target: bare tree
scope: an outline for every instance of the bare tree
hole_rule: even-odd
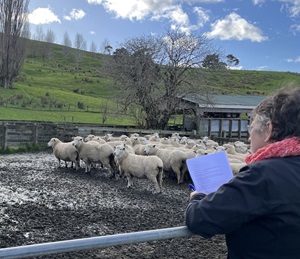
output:
[[[189,35],[176,31],[168,31],[166,35],[158,36],[137,37],[126,41],[121,47],[114,52],[114,66],[112,70],[118,89],[122,90],[118,100],[127,108],[133,105],[140,108],[145,117],[147,128],[158,129],[165,129],[171,116],[176,113],[180,106],[180,98],[190,93],[201,93],[206,96],[207,90],[205,85],[201,83],[201,74],[197,68],[201,67],[202,60],[212,49],[210,42],[200,36],[194,35]]]
[[[109,41],[108,39],[104,39],[102,43],[101,42],[100,52],[104,54],[109,54],[109,55],[111,54],[112,46],[111,46]]]
[[[93,57],[95,57],[97,52],[97,46],[94,41],[92,41],[90,47],[90,52],[92,52]]]
[[[51,29],[49,29],[46,34],[45,40],[46,44],[45,45],[45,54],[46,58],[50,59],[52,54],[52,48],[53,44],[55,41],[56,37],[54,33]]]
[[[94,41],[92,41],[90,47],[90,51],[94,53],[98,52],[97,51],[97,46]]]
[[[76,47],[76,54],[75,58],[77,63],[80,62],[82,54],[81,53],[82,50],[86,50],[86,42],[83,37],[82,34],[77,33],[75,37],[74,44],[75,49]]]
[[[102,117],[102,124],[105,124],[106,120],[107,121],[109,106],[107,101],[102,101],[102,102],[100,106],[100,113]]]
[[[69,55],[70,51],[71,46],[72,48],[72,43],[69,36],[68,32],[65,32],[63,38],[63,53],[65,58]]]
[[[133,116],[138,113],[140,114],[144,113],[143,117],[146,117],[146,128],[158,128],[159,107],[158,106],[159,98],[162,94],[159,85],[160,77],[161,77],[159,65],[154,62],[154,61],[159,53],[159,49],[160,45],[156,38],[149,36],[143,36],[129,40],[123,44],[123,48],[117,49],[114,53],[114,67],[112,71],[117,82],[120,95],[118,99],[127,111],[131,111]],[[137,107],[141,107],[141,111],[137,111]]]
[[[0,80],[1,86],[7,89],[13,88],[13,80],[17,77],[24,62],[26,55],[29,32],[28,12],[28,8],[29,0],[0,0]]]
[[[36,28],[35,35],[34,33],[34,38],[32,39],[39,41],[44,41],[45,37],[45,35],[43,31],[43,27],[40,25],[39,24]]]

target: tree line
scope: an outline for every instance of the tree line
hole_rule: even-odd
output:
[[[103,47],[108,54],[112,54],[110,60],[106,65],[108,73],[112,80],[113,87],[117,88],[117,102],[122,105],[124,112],[130,112],[135,118],[138,126],[150,129],[166,129],[171,115],[179,113],[183,110],[181,99],[188,94],[197,94],[205,105],[211,104],[210,96],[211,90],[208,85],[203,82],[202,70],[217,74],[225,70],[230,66],[239,64],[239,60],[231,54],[226,56],[227,61],[223,61],[220,51],[216,50],[211,41],[197,33],[187,34],[178,30],[170,30],[162,35],[138,36],[125,41],[112,53],[112,48],[107,40],[103,43]],[[0,0],[0,85],[7,89],[13,88],[13,81],[18,76],[27,54],[27,47],[30,36],[28,17],[28,8],[29,0]],[[87,49],[86,42],[81,34],[77,33],[73,45],[67,32],[66,32],[63,39],[64,55],[68,55],[72,47],[76,49],[75,61],[80,62],[82,51]],[[45,35],[40,27],[38,27],[34,39],[46,42],[45,47],[44,58],[50,58],[52,44],[55,40],[55,34],[49,29]],[[96,44],[92,42],[91,47],[91,52],[96,52]]]
[[[18,76],[26,58],[28,53],[28,41],[31,37],[28,16],[28,10],[29,0],[0,0],[0,86],[9,89],[13,88],[14,79]],[[56,37],[54,32],[49,29],[45,34],[40,26],[38,26],[33,37],[34,40],[46,42],[43,45],[43,49],[33,49],[31,55],[35,55],[39,50],[41,55],[45,59],[50,59],[51,57],[53,43],[55,42]],[[76,50],[75,55],[75,61],[80,63],[82,56],[82,50],[87,50],[87,44],[81,33],[76,34],[73,45],[67,32],[66,31],[63,38],[64,54],[66,58],[69,54],[72,47]],[[109,54],[112,48],[106,38],[103,42],[101,47],[103,52]],[[90,48],[90,52],[97,52],[97,45],[92,41]]]

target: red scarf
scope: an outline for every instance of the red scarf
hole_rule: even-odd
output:
[[[279,157],[295,156],[300,155],[300,141],[297,137],[293,137],[269,144],[259,149],[253,154],[249,155],[245,158],[245,162],[248,164],[258,161],[270,158]]]

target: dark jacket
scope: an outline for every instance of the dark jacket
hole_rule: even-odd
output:
[[[186,224],[191,231],[206,238],[212,237],[216,234],[225,234],[228,250],[228,258],[239,258],[284,259],[300,259],[300,156],[294,157],[274,158],[261,161],[248,165],[241,169],[240,173],[236,176],[228,183],[223,185],[215,192],[208,195],[200,194],[196,194],[190,200],[185,212]]]

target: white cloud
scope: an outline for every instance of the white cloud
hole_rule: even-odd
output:
[[[141,20],[145,19],[156,20],[160,20],[164,19],[169,21],[171,29],[178,29],[184,32],[188,33],[192,30],[196,29],[203,26],[209,19],[209,15],[200,7],[196,7],[192,10],[197,14],[198,20],[198,25],[191,25],[188,14],[183,10],[182,5],[184,2],[191,3],[216,3],[225,1],[223,0],[165,0],[161,1],[157,0],[128,0],[124,1],[116,0],[86,0],[90,4],[101,4],[105,8],[107,12],[113,13],[117,18],[133,20]]]
[[[175,22],[175,23],[186,24],[188,23],[188,14],[184,13],[180,5],[177,5],[178,0],[166,0],[162,1],[152,0],[128,0],[124,1],[116,0],[86,0],[90,4],[102,4],[107,11],[113,13],[118,18],[134,20],[142,20],[149,16],[152,20],[165,19],[169,19]]]
[[[293,24],[293,26],[292,24],[290,28],[294,35],[295,35],[300,32],[300,24]]]
[[[224,0],[183,0],[183,2],[187,2],[192,3],[192,2],[201,3],[208,3],[206,4],[213,3],[220,3],[226,1]]]
[[[292,63],[299,63],[300,61],[300,56],[299,56],[295,58],[290,58],[286,60],[287,62]]]
[[[90,35],[95,35],[97,33],[94,31],[89,31]]]
[[[88,0],[86,1],[90,4],[100,4],[104,1],[100,0]]]
[[[197,12],[198,18],[198,25],[199,27],[203,27],[205,23],[207,23],[208,22],[210,18],[208,14],[203,8],[199,7],[196,7],[193,9],[196,14]]]
[[[296,16],[300,15],[300,0],[278,0],[281,2],[285,3],[285,9],[286,7],[292,17],[296,17]]]
[[[265,0],[252,0],[253,4],[256,5],[262,5],[264,2],[265,4]]]
[[[125,1],[115,0],[104,0],[100,1],[94,0],[88,0],[88,3],[102,4],[106,10],[110,12],[115,14],[117,18],[129,19],[132,20],[136,19],[137,20],[141,20],[150,15],[156,15],[160,13],[164,13],[167,9],[172,9],[175,5],[174,3],[179,0],[166,0],[162,1],[150,0],[129,0]]]
[[[260,66],[258,67],[257,67],[253,70],[265,70],[269,67],[267,66]]]
[[[49,24],[55,22],[61,23],[61,22],[57,15],[54,14],[50,8],[50,7],[46,8],[38,8],[34,10],[28,15],[29,19],[29,23],[37,25],[42,24]]]
[[[233,70],[242,70],[243,68],[243,66],[228,66],[227,65],[228,69]]]
[[[167,8],[161,12],[157,12],[150,18],[153,20],[167,19],[176,24],[177,25],[182,25],[180,26],[188,25],[189,23],[189,18],[187,14],[178,6],[174,6],[174,7]]]
[[[64,20],[65,19],[70,21],[71,20],[79,20],[83,18],[86,14],[82,9],[72,9],[72,10],[68,16],[64,16]]]
[[[263,41],[267,39],[262,33],[260,29],[249,23],[245,19],[241,18],[238,14],[234,13],[230,13],[226,18],[222,20],[218,20],[212,24],[212,31],[203,35],[209,38],[219,38],[222,40],[250,40],[253,42],[259,42]]]

